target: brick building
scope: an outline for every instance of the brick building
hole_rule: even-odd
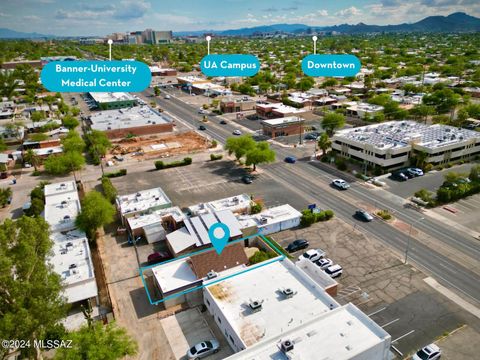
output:
[[[277,137],[282,136],[297,135],[302,136],[304,131],[304,119],[300,117],[295,116],[286,117],[266,120],[261,121],[262,126],[263,134],[272,138],[273,139]]]

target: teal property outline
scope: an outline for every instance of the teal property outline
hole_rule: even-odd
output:
[[[239,242],[255,237],[259,237],[272,248],[273,251],[279,255],[275,258],[271,260],[263,262],[255,266],[251,266],[244,270],[239,272],[210,282],[206,285],[202,285],[173,294],[156,301],[153,301],[144,277],[143,275],[143,271],[149,269],[184,258],[209,251],[216,251],[213,247],[186,254],[179,257],[156,264],[142,267],[139,267],[139,273],[149,301],[150,305],[157,305],[163,302],[180,296],[226,280],[239,275],[256,269],[270,264],[275,262],[284,260],[287,257],[277,249],[277,247],[268,239],[262,234],[257,233],[227,243],[227,245]]]

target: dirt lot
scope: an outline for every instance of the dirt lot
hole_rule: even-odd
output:
[[[153,135],[145,137],[135,137],[127,139],[123,139],[113,142],[113,147],[106,159],[110,160],[113,156],[118,155],[134,157],[135,159],[140,160],[172,156],[182,154],[192,153],[210,148],[212,144],[210,140],[202,136],[198,133],[194,131],[186,131],[188,132],[160,135]]]
[[[284,247],[293,240],[299,238],[307,239],[310,243],[310,248],[320,248],[326,251],[328,257],[343,267],[343,275],[338,279],[339,289],[336,299],[343,304],[351,301],[391,334],[393,345],[404,355],[410,353],[424,345],[432,342],[444,333],[454,330],[461,324],[469,323],[473,325],[476,331],[480,330],[480,322],[458,306],[426,284],[423,279],[428,276],[409,265],[405,265],[397,256],[376,241],[368,238],[363,234],[338,219],[334,219],[327,222],[318,223],[308,228],[288,230],[272,236]],[[293,253],[296,260],[302,252]]]

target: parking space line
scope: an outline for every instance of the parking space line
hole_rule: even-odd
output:
[[[382,311],[385,311],[383,310],[387,309],[387,307],[384,307],[380,309],[375,311],[372,313],[368,314],[369,318],[370,317],[379,313]]]
[[[403,357],[403,353],[399,350],[393,345],[391,345],[391,348],[401,356]]]
[[[400,320],[400,318],[396,318],[398,319],[395,319],[383,325],[380,326],[383,328],[392,324]]]
[[[392,344],[411,334],[414,332],[415,332],[415,330],[411,330],[411,331],[399,337],[394,340],[391,341]]]

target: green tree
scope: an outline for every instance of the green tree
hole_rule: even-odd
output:
[[[58,156],[50,156],[46,159],[44,163],[45,171],[50,174],[55,175],[65,175],[72,172],[76,181],[76,176],[75,172],[81,170],[85,164],[85,160],[82,154],[78,152],[74,151],[70,151]]]
[[[71,113],[74,117],[79,115],[80,113],[80,109],[77,107],[72,107],[70,110]]]
[[[225,146],[225,150],[227,150],[229,155],[234,154],[237,160],[241,159],[249,151],[254,148],[256,144],[251,135],[246,134],[238,137],[231,137],[227,138]]]
[[[76,128],[80,124],[78,120],[73,116],[69,114],[66,114],[62,120],[62,125],[67,128],[71,130]]]
[[[124,328],[119,327],[114,323],[110,323],[102,326],[101,322],[95,322],[91,326],[85,325],[78,330],[67,334],[64,339],[72,340],[72,348],[60,348],[55,355],[55,360],[114,360],[121,359],[128,355],[132,356],[137,354],[138,348],[137,344],[128,334]]]
[[[157,86],[154,87],[154,92],[155,96],[159,96],[161,92],[159,87]]]
[[[37,122],[45,119],[46,117],[44,112],[42,111],[34,111],[31,115],[31,117],[30,117],[33,122]]]
[[[0,206],[5,207],[8,203],[9,198],[13,195],[12,191],[10,187],[6,187],[8,188],[1,188],[0,191]]]
[[[11,99],[15,94],[15,89],[16,89],[18,85],[18,81],[15,76],[13,72],[9,72],[7,71],[5,72],[0,72],[0,95],[9,99]]]
[[[23,157],[24,161],[28,163],[33,166],[35,171],[39,170],[38,169],[39,164],[40,166],[41,161],[40,157],[32,150],[34,149],[29,149],[24,153]]]
[[[84,151],[85,147],[85,143],[81,137],[76,131],[72,130],[70,130],[67,134],[61,141],[63,148],[64,152],[66,152],[75,151],[80,153]]]
[[[322,150],[322,154],[323,156],[325,155],[328,148],[330,148],[331,144],[331,141],[327,133],[325,132],[323,132],[318,139],[318,145],[321,150]]]
[[[275,161],[275,152],[270,149],[269,143],[265,141],[262,141],[255,144],[255,146],[250,149],[246,154],[246,165],[253,165],[253,171],[256,171],[256,164],[266,163],[270,163]]]
[[[29,138],[31,141],[38,142],[44,141],[50,138],[49,137],[47,134],[43,133],[34,133],[29,135]]]
[[[0,335],[2,339],[23,339],[27,340],[42,339],[50,328],[54,327],[66,314],[65,300],[61,295],[62,286],[60,277],[47,262],[53,244],[49,236],[49,227],[43,218],[23,216],[17,220],[6,219],[0,226]],[[36,356],[33,346],[25,350],[25,356],[31,358]],[[4,358],[8,349],[0,348],[0,358]]]
[[[0,138],[0,152],[2,152],[6,150],[8,149],[6,148],[8,148],[3,139],[4,138]]]
[[[305,91],[309,90],[314,86],[315,82],[313,78],[311,77],[305,76],[300,79],[296,85],[296,87],[298,90]]]
[[[88,145],[89,151],[93,154],[97,153],[100,156],[104,156],[111,147],[112,145],[110,141],[104,132],[97,130],[93,130],[86,135],[86,140]]]
[[[91,240],[95,240],[95,234],[96,230],[103,226],[113,222],[115,213],[115,207],[103,196],[98,192],[92,191],[87,193],[81,202],[81,206],[82,208],[80,213],[76,219],[76,225],[88,234]]]
[[[322,126],[329,136],[332,136],[335,130],[343,127],[345,123],[345,115],[334,112],[327,112],[322,121]]]
[[[472,182],[480,182],[480,165],[476,165],[472,167],[470,171],[469,178]]]

